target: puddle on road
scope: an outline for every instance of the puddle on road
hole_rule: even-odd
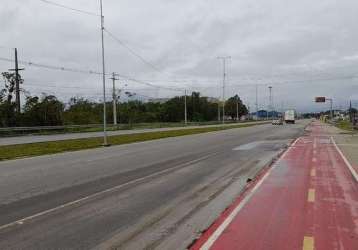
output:
[[[250,150],[258,146],[264,142],[265,141],[254,141],[256,142],[252,142],[247,144],[241,145],[232,149],[235,151],[242,150]]]
[[[264,141],[256,141],[249,143],[241,145],[232,149],[234,151],[239,151],[250,150],[260,146],[264,144],[268,145],[281,144],[285,144],[288,142],[285,140],[266,140]]]

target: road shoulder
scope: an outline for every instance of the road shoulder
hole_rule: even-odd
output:
[[[326,127],[325,125],[325,131],[328,135],[332,136],[336,144],[350,163],[354,169],[357,174],[358,172],[358,133],[355,133],[338,128],[331,125],[327,125]]]

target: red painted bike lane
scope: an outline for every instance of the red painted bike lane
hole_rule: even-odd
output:
[[[283,249],[324,250],[337,249],[358,250],[358,186],[357,181],[353,176],[342,157],[337,150],[331,138],[323,133],[322,123],[315,122],[309,126],[310,134],[295,141],[291,146],[273,166],[270,170],[259,179],[256,184],[244,193],[196,242],[190,249],[211,249],[278,250]]]

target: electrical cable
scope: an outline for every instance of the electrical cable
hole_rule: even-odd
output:
[[[155,65],[148,61],[132,49],[121,40],[112,33],[107,29],[105,28],[104,30],[111,38],[117,42],[122,46],[127,49],[130,53],[139,59],[145,64],[149,66],[156,71],[160,73],[164,73],[159,69],[155,66]]]
[[[74,8],[64,5],[58,3],[53,1],[45,0],[38,0],[44,3],[58,7],[59,7],[69,10],[84,14],[94,16],[100,17],[100,15],[94,12],[92,12],[84,10]]]

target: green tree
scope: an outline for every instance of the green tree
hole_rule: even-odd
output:
[[[55,97],[56,96],[43,94],[44,95],[40,98],[36,96],[29,96],[26,98],[26,102],[24,106],[23,123],[27,126],[55,126],[63,124],[63,116],[64,104]]]
[[[16,84],[15,77],[15,73],[5,72],[1,73],[5,83],[5,88],[4,88],[0,90],[0,126],[7,127],[12,126],[16,126],[17,116],[16,111],[15,113],[16,107],[16,106],[13,100],[14,98],[15,82]]]
[[[229,98],[225,103],[225,114],[231,117],[232,120],[236,119],[237,113],[237,104],[238,106],[238,114],[240,120],[240,117],[243,115],[249,114],[248,113],[247,107],[242,103],[242,101],[238,95],[236,95],[234,96]]]
[[[72,97],[67,105],[67,107],[64,113],[64,123],[73,125],[74,124],[80,125],[83,124],[98,124],[102,122],[103,110],[103,105],[83,98]]]

